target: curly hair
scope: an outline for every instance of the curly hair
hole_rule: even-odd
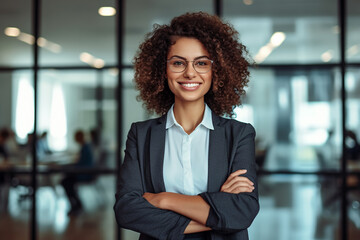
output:
[[[162,115],[166,113],[174,102],[174,96],[169,88],[166,75],[167,55],[170,48],[174,43],[172,36],[190,37],[197,39],[201,42],[209,53],[210,57],[213,61],[212,74],[212,85],[210,89],[206,94],[204,98],[207,104],[215,114],[231,116],[235,106],[241,105],[241,99],[245,92],[244,88],[246,87],[249,80],[249,62],[245,57],[248,53],[245,47],[238,40],[238,32],[228,23],[222,22],[220,18],[203,12],[196,13],[188,13],[174,18],[169,25],[154,25],[154,30],[145,36],[145,40],[140,46],[134,60],[135,75],[134,76],[136,87],[140,92],[137,100],[143,100],[145,105],[149,112]]]

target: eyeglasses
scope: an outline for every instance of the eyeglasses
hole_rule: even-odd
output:
[[[179,73],[183,72],[187,69],[188,65],[188,62],[192,62],[192,65],[196,72],[201,73],[201,74],[206,73],[210,71],[212,67],[213,60],[212,60],[205,58],[198,59],[193,61],[188,61],[177,57],[173,57],[168,60],[167,61],[169,68],[172,72]]]

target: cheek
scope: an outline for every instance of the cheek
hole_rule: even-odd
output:
[[[210,87],[212,84],[212,74],[210,73],[206,78],[206,82]]]

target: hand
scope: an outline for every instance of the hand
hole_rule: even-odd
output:
[[[164,202],[165,198],[164,197],[164,193],[151,193],[147,192],[143,194],[143,198],[145,198],[149,203],[158,208],[162,208],[162,206]]]
[[[222,186],[220,191],[223,192],[231,193],[236,194],[244,192],[252,192],[254,189],[254,184],[246,177],[238,176],[244,174],[248,171],[244,169],[241,169],[236,171],[229,175],[229,176],[225,182]]]

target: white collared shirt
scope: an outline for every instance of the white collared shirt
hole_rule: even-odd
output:
[[[163,173],[166,191],[189,195],[195,195],[207,191],[208,179],[208,164],[209,140],[210,130],[214,130],[212,119],[212,113],[209,107],[205,103],[205,110],[203,120],[190,135],[185,132],[181,125],[176,122],[173,111],[173,105],[167,113],[165,147]]]

